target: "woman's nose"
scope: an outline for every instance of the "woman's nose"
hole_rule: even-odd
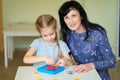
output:
[[[73,19],[70,18],[69,21],[69,23],[73,23]]]

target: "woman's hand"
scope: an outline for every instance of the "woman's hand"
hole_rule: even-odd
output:
[[[82,72],[87,72],[93,69],[94,68],[95,68],[94,64],[92,63],[89,63],[85,64],[81,64],[75,67],[76,68],[72,71],[75,72],[79,73]]]
[[[49,57],[45,56],[44,60],[46,63],[46,64],[50,65],[54,65],[55,63],[54,59],[53,59]]]

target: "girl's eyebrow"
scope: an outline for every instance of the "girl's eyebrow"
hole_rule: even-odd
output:
[[[50,35],[54,34],[54,33],[53,31]]]
[[[45,35],[43,34],[42,36],[46,36],[54,34],[54,32],[51,33],[47,35],[46,33]]]

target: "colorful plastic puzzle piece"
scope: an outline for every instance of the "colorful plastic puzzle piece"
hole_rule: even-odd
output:
[[[49,70],[57,70],[59,68],[56,66],[49,65],[44,69]]]
[[[53,80],[60,80],[58,78],[54,78]]]
[[[36,70],[33,74],[35,76],[37,76],[39,74]]]
[[[68,74],[73,74],[73,72],[72,71],[68,71]]]
[[[64,70],[65,68],[62,66],[57,66],[49,65],[45,65],[41,67],[39,67],[38,66],[37,71],[40,72],[51,74],[56,74]]]
[[[80,78],[74,78],[74,80],[80,80]]]
[[[38,78],[35,80],[45,80],[42,78]]]

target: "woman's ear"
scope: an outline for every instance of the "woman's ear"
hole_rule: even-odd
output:
[[[80,16],[82,21],[83,17]]]

